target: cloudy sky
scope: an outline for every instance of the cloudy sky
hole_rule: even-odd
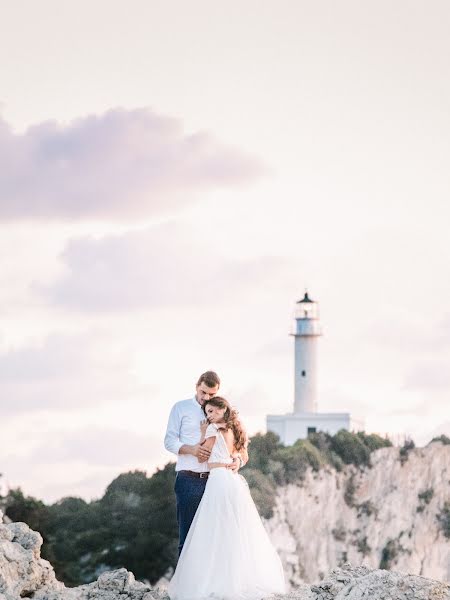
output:
[[[291,411],[293,404],[293,342],[290,336],[293,306],[306,289],[319,302],[324,334],[320,341],[319,409],[326,411],[350,411],[365,420],[367,431],[410,435],[421,445],[437,433],[450,433],[450,210],[449,206],[450,116],[450,5],[444,0],[359,1],[249,0],[245,2],[80,0],[76,1],[1,1],[0,54],[0,469],[8,483],[50,502],[67,495],[98,498],[115,475],[130,469],[153,470],[171,458],[161,444],[171,404],[192,394],[197,376],[206,369],[216,369],[223,381],[222,391],[237,405],[252,434],[265,429],[265,414]]]

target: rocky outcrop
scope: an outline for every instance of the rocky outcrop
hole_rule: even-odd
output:
[[[305,600],[356,600],[446,600],[450,598],[450,585],[422,577],[383,570],[372,570],[363,566],[354,568],[349,565],[343,567],[333,570],[329,576],[318,585],[311,585],[309,595],[304,596]]]
[[[380,568],[392,569],[444,581],[450,581],[450,539],[445,535],[439,516],[450,499],[450,446],[437,442],[426,447],[403,451],[395,447],[379,449],[371,454],[372,466],[359,469],[351,465],[340,472],[328,467],[316,472],[308,470],[302,482],[279,488],[274,516],[265,523],[270,536],[281,555],[287,576],[294,587],[301,582],[318,581],[334,568],[348,563],[363,564],[373,569]]]
[[[163,591],[154,590],[149,586],[135,580],[134,575],[125,569],[121,569],[101,574],[96,582],[80,586],[76,588],[66,588],[63,583],[57,581],[53,568],[50,563],[40,557],[40,550],[43,542],[42,537],[39,533],[32,530],[24,523],[16,523],[2,524],[0,515],[0,600],[18,600],[22,598],[31,598],[37,600],[158,600],[167,596]]]
[[[0,514],[0,600],[19,600],[23,597],[35,600],[169,600],[164,589],[154,589],[147,585],[136,581],[133,574],[124,569],[102,573],[96,582],[73,588],[67,588],[56,580],[53,569],[49,562],[39,557],[42,539],[39,533],[33,531],[24,523],[2,524]],[[446,584],[421,577],[380,570],[371,570],[365,567],[355,567],[347,565],[333,571],[327,578],[315,585],[302,584],[287,595],[278,598],[288,600],[450,600],[450,587]]]
[[[31,530],[25,523],[11,523],[7,525],[0,524],[0,600],[3,600],[2,595],[7,598],[33,597],[33,594],[41,590],[51,589],[60,591],[65,586],[57,581],[51,564],[40,557],[40,550],[43,540],[39,533]]]
[[[33,600],[169,600],[165,590],[153,589],[149,586],[140,582],[136,581],[133,574],[125,569],[119,569],[101,574],[96,582],[69,589],[57,590],[46,589],[38,592],[32,596]]]

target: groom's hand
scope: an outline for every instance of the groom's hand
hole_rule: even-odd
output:
[[[206,462],[208,459],[211,453],[212,452],[200,444],[195,444],[197,445],[192,446],[193,451],[193,455],[196,456],[199,462]]]
[[[211,451],[206,448],[200,444],[191,445],[185,444],[179,448],[179,454],[185,455],[188,454],[195,456],[199,462],[203,462],[207,461],[210,455]]]

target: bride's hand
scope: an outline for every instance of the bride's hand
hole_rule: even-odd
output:
[[[239,471],[240,466],[240,462],[238,458],[237,457],[233,457],[233,462],[229,464],[226,465],[226,468],[236,473]]]
[[[206,430],[209,424],[208,420],[207,419],[203,419],[200,424],[201,434],[202,438],[205,436]]]

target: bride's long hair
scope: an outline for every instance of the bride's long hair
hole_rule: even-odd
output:
[[[232,407],[228,401],[224,398],[219,396],[215,396],[204,403],[202,407],[206,417],[206,409],[207,405],[211,405],[221,409],[225,409],[224,417],[223,418],[227,429],[231,429],[234,436],[234,444],[237,451],[246,450],[249,442],[247,434],[238,416],[238,411]]]

